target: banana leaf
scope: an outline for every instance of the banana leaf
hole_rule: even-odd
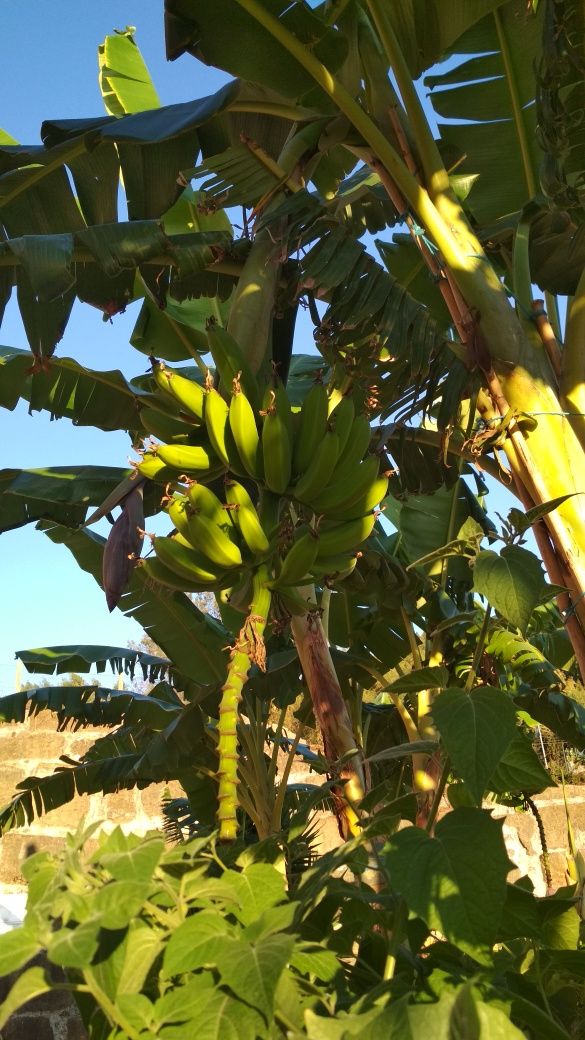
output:
[[[187,596],[152,584],[139,566],[134,571],[129,584],[120,601],[119,607],[126,615],[134,618],[172,661],[175,669],[199,686],[216,685],[224,680],[227,664],[226,650],[230,641],[230,634],[211,617],[201,612]],[[89,530],[72,531],[60,526],[41,521],[38,526],[54,543],[64,545],[73,555],[81,569],[92,575],[101,588],[102,557],[105,540]]]
[[[537,122],[534,67],[540,56],[545,4],[539,4],[536,11],[527,7],[520,12],[516,3],[508,2],[498,7],[456,40],[452,52],[466,56],[466,60],[453,68],[452,63],[425,78],[425,85],[431,89],[430,100],[440,120],[439,126],[442,142],[463,161],[457,167],[458,174],[479,175],[472,187],[466,203],[476,220],[481,224],[494,221],[506,214],[519,210],[537,193],[539,169],[542,157],[536,134]]]
[[[42,674],[61,674],[65,672],[86,672],[95,667],[99,674],[109,666],[116,675],[123,672],[133,678],[137,665],[141,668],[143,679],[152,682],[156,682],[167,674],[170,667],[170,661],[141,651],[127,648],[86,645],[55,646],[16,651],[15,655],[24,665],[27,671]]]
[[[42,687],[20,691],[0,698],[0,722],[25,722],[27,717],[37,715],[43,711],[52,711],[58,716],[58,729],[104,726],[141,725],[151,730],[163,730],[182,709],[183,705],[173,691],[174,702],[157,698],[155,688],[149,695],[117,690],[90,685],[70,687]]]

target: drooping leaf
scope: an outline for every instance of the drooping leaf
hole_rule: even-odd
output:
[[[182,707],[175,694],[172,700],[160,699],[152,694],[147,695],[87,685],[71,687],[63,686],[28,689],[0,698],[0,721],[5,722],[24,722],[27,715],[36,715],[45,709],[57,713],[60,729],[71,723],[75,729],[81,726],[145,725],[150,730],[163,730]]]
[[[476,556],[473,571],[473,583],[474,591],[485,597],[491,605],[495,609],[509,622],[525,634],[534,609],[542,599],[546,586],[541,563],[533,553],[518,546],[506,546],[499,555],[491,550],[484,550]]]
[[[460,808],[450,813],[437,824],[435,837],[431,838],[418,828],[408,828],[393,836],[385,850],[384,857],[395,889],[402,893],[412,911],[419,915],[430,928],[440,930],[446,938],[483,964],[490,964],[490,948],[495,940],[506,897],[506,877],[510,866],[506,853],[500,824],[480,809]]]
[[[93,668],[102,673],[108,664],[115,674],[124,673],[133,678],[137,664],[141,668],[144,679],[153,682],[165,677],[170,665],[170,661],[141,651],[124,648],[100,646],[77,646],[58,646],[16,651],[15,655],[24,665],[27,671],[42,674],[60,674],[64,672],[86,672]]]
[[[475,798],[476,805],[480,805],[489,780],[516,733],[516,711],[511,698],[501,690],[484,686],[467,693],[459,688],[450,688],[440,693],[433,704],[433,717],[441,736],[442,741],[455,769]]]
[[[442,667],[423,667],[401,676],[386,687],[384,692],[407,693],[418,692],[422,690],[444,687],[448,679],[448,672],[446,668]]]

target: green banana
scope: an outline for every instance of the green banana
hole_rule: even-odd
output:
[[[227,397],[231,390],[234,379],[238,379],[246,396],[255,411],[260,407],[260,394],[257,381],[251,370],[247,359],[233,336],[224,328],[216,322],[210,321],[206,328],[209,347],[219,375],[221,392]]]
[[[193,434],[196,428],[177,417],[162,412],[153,408],[145,407],[140,410],[139,417],[145,432],[165,443],[192,443]]]
[[[229,408],[229,422],[232,435],[240,458],[245,471],[252,477],[256,479],[262,476],[260,441],[254,410],[249,400],[239,387],[239,383],[235,379],[233,392]]]
[[[175,470],[164,463],[158,455],[158,449],[156,454],[153,452],[148,452],[144,454],[141,461],[135,464],[135,468],[140,475],[146,478],[163,484],[177,479],[177,475]]]
[[[210,588],[209,584],[204,586],[200,583],[193,580],[181,577],[175,572],[167,567],[155,556],[144,559],[141,563],[141,566],[148,578],[157,584],[162,585],[173,590],[188,593],[206,590]]]
[[[339,456],[343,453],[348,442],[355,416],[355,404],[351,397],[344,396],[329,414],[329,419],[339,439]]]
[[[342,467],[348,470],[353,469],[364,457],[368,449],[372,435],[372,430],[368,419],[363,413],[356,416],[353,422],[347,443],[344,450],[340,455],[337,466],[338,471]]]
[[[188,379],[164,365],[155,359],[151,359],[154,379],[158,387],[167,393],[171,394],[178,403],[193,417],[201,424],[203,416],[205,391],[201,385],[192,380]]]
[[[170,519],[179,533],[177,537],[180,542],[186,542],[192,549],[195,545],[196,540],[200,535],[200,528],[193,524],[194,519],[199,515],[203,517],[215,527],[232,543],[232,547],[238,552],[237,535],[229,516],[228,512],[217,497],[211,492],[215,503],[201,492],[196,499],[197,505],[191,505],[195,497],[192,493],[190,500],[187,496],[175,496],[168,503],[166,508]],[[206,552],[204,545],[196,544],[197,549]],[[226,563],[221,565],[234,566]]]
[[[351,501],[345,505],[330,510],[329,515],[332,520],[339,521],[349,520],[364,516],[381,503],[387,494],[389,481],[387,475],[382,475],[373,481],[367,490],[356,499],[352,497]]]
[[[279,588],[275,597],[277,606],[281,605],[289,616],[303,616],[309,612],[318,610],[317,603],[305,597],[294,587]]]
[[[322,557],[315,561],[310,572],[313,577],[317,579],[326,579],[332,582],[342,580],[350,575],[354,570],[357,563],[358,555],[354,554],[341,554],[336,556]]]
[[[316,559],[319,546],[319,534],[313,529],[304,524],[295,531],[295,537],[292,545],[284,557],[280,571],[276,579],[268,584],[270,588],[279,589],[284,586],[298,585],[309,574]]]
[[[269,490],[280,495],[284,493],[290,482],[292,463],[292,440],[291,436],[292,422],[290,403],[283,387],[280,386],[270,391],[267,406],[264,410],[264,419],[262,429],[262,448],[264,471],[264,480]]]
[[[305,473],[313,458],[316,446],[320,444],[326,432],[327,428],[328,397],[325,387],[319,383],[315,383],[309,391],[303,403],[299,416],[299,425],[294,437],[293,458],[293,471],[296,475]]]
[[[220,527],[224,527],[231,524],[229,513],[225,505],[215,493],[209,487],[199,482],[195,481],[190,483],[187,489],[186,495],[189,505],[196,511],[201,513],[206,516]]]
[[[228,504],[233,506],[234,521],[240,530],[243,538],[251,553],[256,557],[265,555],[270,549],[269,539],[262,527],[258,513],[247,491],[240,483],[233,481],[226,481],[226,500]]]
[[[192,547],[186,547],[174,538],[157,536],[153,540],[153,546],[157,557],[163,565],[188,582],[192,580],[201,587],[218,581],[225,577],[224,569],[214,568],[207,557]]]
[[[225,600],[231,608],[242,613],[248,613],[253,592],[253,576],[250,571],[246,571],[243,577],[237,584],[227,591],[227,595]]]
[[[157,446],[156,454],[162,463],[180,473],[210,476],[221,473],[225,468],[222,461],[211,451],[201,446],[170,444]]]
[[[189,508],[185,509],[182,518],[169,507],[169,516],[182,535],[186,538],[197,551],[202,553],[206,556],[215,564],[225,569],[242,566],[242,556],[239,546],[231,540],[228,533],[202,513],[190,512]],[[180,526],[176,522],[175,516],[179,522]]]
[[[226,441],[226,429],[229,411],[228,405],[218,391],[211,386],[206,392],[204,415],[207,430],[211,444],[216,454],[226,466],[230,467],[230,458]]]
[[[376,517],[374,512],[364,516],[344,522],[326,530],[320,530],[319,534],[318,559],[353,551],[358,548],[360,544],[368,538],[374,528]]]
[[[336,432],[328,430],[320,442],[314,446],[313,458],[308,468],[299,479],[293,489],[294,496],[300,501],[313,506],[313,499],[319,496],[329,483],[335,468],[339,454],[339,439]]]
[[[365,496],[376,481],[379,471],[379,459],[375,456],[370,456],[363,462],[357,464],[354,468],[336,467],[333,477],[328,486],[323,485],[326,489],[315,496],[311,503],[316,513],[334,514],[339,510],[343,510]],[[353,515],[362,515],[368,511],[367,508]],[[378,504],[376,500],[372,505]]]

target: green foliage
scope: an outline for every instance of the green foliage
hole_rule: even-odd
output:
[[[126,471],[97,466],[1,471],[0,532],[32,522],[105,588],[104,541],[86,527],[121,506],[119,533],[133,487],[144,493],[144,513],[197,532],[225,563],[204,582],[169,568],[132,567],[118,605],[146,631],[146,649],[61,645],[17,652],[28,670],[47,675],[106,669],[156,684],[146,693],[82,684],[30,686],[0,700],[0,722],[50,710],[61,727],[103,726],[105,732],[79,760],[67,759],[51,776],[27,777],[0,813],[0,831],[23,825],[81,793],[112,792],[174,779],[185,794],[164,804],[169,849],[158,834],[140,840],[115,831],[90,852],[91,829],[69,837],[62,857],[41,853],[25,864],[30,900],[24,928],[0,938],[0,972],[25,969],[0,1009],[0,1029],[13,1011],[49,986],[42,968],[25,966],[40,949],[66,972],[93,1040],[275,1037],[565,1038],[578,1035],[584,970],[580,917],[585,873],[578,854],[569,863],[578,886],[538,899],[525,878],[512,886],[501,826],[484,805],[486,796],[516,807],[553,782],[531,746],[529,731],[539,722],[576,749],[585,750],[585,710],[575,695],[576,659],[542,564],[523,542],[530,527],[548,523],[552,539],[572,503],[562,487],[530,509],[513,509],[499,530],[489,515],[485,472],[507,482],[501,456],[510,435],[531,438],[547,413],[502,412],[499,424],[484,417],[496,395],[481,354],[486,314],[475,315],[470,298],[456,321],[451,297],[463,274],[441,253],[426,224],[437,208],[463,227],[452,198],[438,198],[443,155],[454,192],[491,258],[461,255],[485,271],[485,286],[511,285],[519,298],[516,335],[525,330],[531,281],[574,293],[580,272],[582,135],[579,111],[581,17],[574,6],[488,0],[387,4],[379,0],[330,0],[318,6],[269,0],[166,0],[168,57],[187,52],[238,77],[211,97],[162,107],[130,28],[106,38],[99,50],[100,83],[107,117],[44,122],[41,146],[19,148],[3,134],[0,143],[0,307],[14,288],[31,349],[0,348],[0,406],[13,411],[19,401],[82,426],[126,431],[141,454],[139,483]],[[139,298],[134,376],[94,370],[54,354],[76,297],[101,308],[106,319]],[[215,843],[216,793],[228,761],[240,835],[232,844]],[[310,428],[312,398],[322,403],[319,443],[304,444],[304,455],[325,461],[299,499],[298,430]],[[348,837],[335,851],[316,852],[314,811],[334,807]],[[438,153],[409,89],[423,71],[441,124]],[[312,316],[316,354],[290,353],[298,305]],[[382,503],[351,498],[352,481],[366,466],[389,492]],[[328,777],[324,784],[289,782],[295,758]],[[285,581],[297,525],[306,529],[292,586]],[[524,359],[528,368],[543,356],[530,325]],[[339,514],[311,507],[333,485]],[[411,170],[417,199],[434,180],[425,211],[408,200]],[[221,479],[226,471],[245,483],[229,502]],[[117,221],[119,179],[124,184],[129,220]],[[375,241],[383,266],[372,255],[364,232],[391,237]],[[346,798],[365,763],[368,785]],[[202,451],[209,469],[183,472]],[[313,540],[341,549],[319,559]],[[445,786],[452,810],[436,823]],[[532,203],[540,175],[548,206]],[[244,387],[249,411],[230,409]],[[222,206],[243,206],[243,233],[236,218]]]
[[[91,827],[70,836],[61,857],[39,852],[25,863],[30,898],[24,927],[0,937],[0,966],[17,967],[43,946],[51,963],[67,969],[68,985],[75,993],[91,1036],[174,1037],[190,1036],[194,1028],[208,1037],[342,1037],[348,1035],[422,1036],[439,1035],[522,1037],[531,1029],[537,1037],[567,1037],[568,1007],[559,1017],[548,1009],[556,991],[578,992],[583,971],[580,954],[571,953],[577,916],[571,905],[571,888],[539,901],[526,889],[506,885],[507,863],[500,826],[481,810],[459,809],[440,823],[435,839],[414,828],[395,836],[381,852],[379,866],[387,884],[382,895],[369,886],[367,870],[358,887],[338,875],[348,868],[363,871],[360,842],[348,843],[306,872],[295,892],[288,892],[284,861],[273,841],[247,848],[221,849],[206,837],[168,850],[156,833],[139,840],[116,829],[90,853]],[[28,968],[0,1008],[0,1026],[26,999],[49,988],[42,968]],[[509,987],[514,963],[538,942],[547,943],[539,963],[526,961],[522,996]],[[493,944],[504,934],[507,945],[493,959]],[[483,870],[479,894],[477,878],[482,859],[491,865]],[[460,838],[465,838],[466,856],[462,856]]]

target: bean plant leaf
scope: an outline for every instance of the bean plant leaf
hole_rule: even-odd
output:
[[[546,586],[541,563],[533,553],[518,546],[506,546],[499,555],[492,550],[484,550],[476,557],[473,573],[474,591],[486,598],[491,605],[495,609],[524,635],[535,607],[541,602]]]
[[[521,731],[517,729],[513,738],[504,752],[494,772],[489,779],[488,788],[497,794],[516,793],[522,793],[528,795],[535,794],[555,785],[554,781],[542,765],[528,738]]]
[[[444,686],[448,680],[448,672],[446,668],[442,667],[423,667],[401,676],[388,686],[384,688],[384,692],[405,693],[418,692],[427,689],[436,689]]]
[[[291,955],[294,945],[294,937],[281,934],[266,937],[253,944],[242,942],[234,942],[225,948],[220,959],[219,969],[222,980],[236,995],[260,1011],[269,1023],[272,1017],[274,998],[279,979]]]
[[[482,964],[490,964],[490,949],[495,940],[506,896],[506,877],[510,867],[501,830],[501,824],[481,809],[457,808],[438,823],[433,839],[417,827],[407,828],[394,836],[384,850],[384,861],[390,873],[394,889],[403,895],[412,911],[421,917],[429,928],[438,930],[449,940]]]
[[[488,686],[480,687],[468,694],[460,688],[451,688],[444,691],[437,697],[433,705],[433,717],[454,768],[474,796],[476,804],[480,805],[489,780],[506,749],[516,734],[516,710],[510,697],[500,690]]]
[[[50,984],[43,968],[35,966],[24,972],[12,985],[7,997],[0,1006],[0,1028],[4,1027],[11,1016],[19,1007],[38,996],[50,991]]]

